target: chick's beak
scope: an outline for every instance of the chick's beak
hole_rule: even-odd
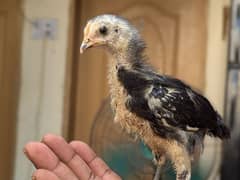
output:
[[[80,52],[81,54],[87,49],[93,46],[94,44],[95,43],[91,41],[88,39],[85,40],[84,39],[80,47]]]
[[[84,39],[80,47],[80,52],[81,54],[87,49],[91,47],[94,47],[104,45],[105,42],[100,39],[95,38],[91,39],[89,38],[85,38],[87,39]]]

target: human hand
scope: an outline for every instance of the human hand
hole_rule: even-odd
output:
[[[33,174],[32,179],[37,180],[122,180],[116,173],[112,171],[102,159],[98,157],[95,153],[86,143],[79,141],[73,141],[68,144],[62,137],[50,134],[44,136],[41,142],[31,142],[26,145],[24,149],[25,154],[33,163],[37,169]]]

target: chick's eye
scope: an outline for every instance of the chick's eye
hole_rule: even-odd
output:
[[[108,30],[106,26],[102,26],[102,28],[101,26],[99,30],[100,34],[105,35],[106,35]]]

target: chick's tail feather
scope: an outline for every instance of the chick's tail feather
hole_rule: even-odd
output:
[[[213,129],[212,129],[207,133],[211,136],[218,137],[221,139],[229,139],[231,136],[229,128],[225,125],[220,115],[218,113],[217,115],[217,126]]]

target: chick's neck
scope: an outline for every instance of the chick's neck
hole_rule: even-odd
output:
[[[144,49],[145,51],[145,42],[139,37],[134,37],[130,39],[130,40],[123,43],[119,46],[117,50],[111,52],[112,56],[113,54],[114,60],[111,60],[116,62],[111,62],[112,65],[116,67],[120,66],[124,66],[127,68],[133,68],[137,67],[140,68],[145,62]]]

